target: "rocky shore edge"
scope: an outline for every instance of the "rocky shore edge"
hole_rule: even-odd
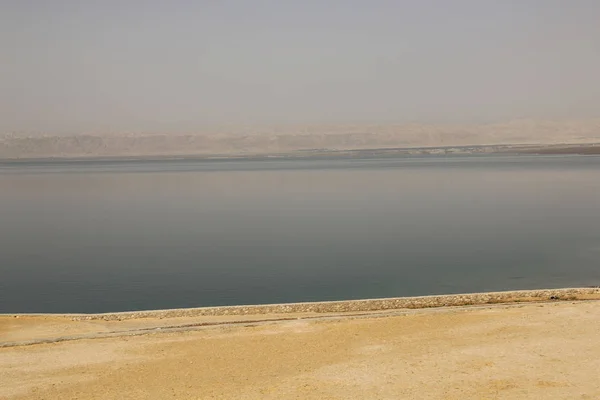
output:
[[[4,314],[4,316],[45,316],[62,317],[77,321],[95,320],[114,321],[147,318],[167,318],[213,316],[231,316],[254,315],[283,314],[305,314],[309,313],[324,314],[349,313],[394,310],[486,305],[493,304],[554,301],[600,300],[600,287],[585,287],[583,288],[571,288],[510,291],[407,297],[350,300],[307,302],[276,304],[225,306],[118,312],[90,314]]]

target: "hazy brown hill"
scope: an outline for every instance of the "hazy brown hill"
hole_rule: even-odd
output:
[[[73,136],[31,136],[11,134],[0,136],[0,158],[126,156],[211,155],[286,153],[314,149],[328,149],[347,150],[377,148],[456,146],[465,145],[592,143],[600,143],[600,120],[572,121],[565,122],[520,120],[501,124],[475,125],[335,125],[287,126],[224,128],[193,134],[134,134],[121,135],[85,134]]]

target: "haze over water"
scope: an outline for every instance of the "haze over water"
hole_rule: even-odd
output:
[[[0,79],[0,133],[45,134],[58,135],[152,133],[195,133],[211,125],[332,124],[383,124],[398,123],[453,124],[499,122],[515,119],[583,119],[600,117],[600,85],[596,84],[600,61],[598,48],[600,4],[597,0],[551,0],[489,1],[473,0],[385,1],[316,1],[234,0],[214,2],[179,0],[167,2],[133,0],[117,1],[0,1],[0,47],[3,51]]]
[[[197,161],[0,163],[0,312],[96,312],[184,307],[386,297],[514,289],[600,285],[600,157],[563,156],[472,156],[460,157],[245,161]]]

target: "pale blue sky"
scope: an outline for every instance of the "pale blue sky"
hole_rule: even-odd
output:
[[[450,122],[482,122],[521,118],[600,118],[600,0],[413,0],[280,1],[254,0],[207,1],[97,0],[0,0],[0,131],[75,133],[85,131],[187,132],[211,124]]]

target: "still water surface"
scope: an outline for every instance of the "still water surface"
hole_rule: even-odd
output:
[[[0,163],[0,312],[97,312],[202,306],[368,298],[531,288],[600,285],[600,156],[473,156],[464,157],[243,161],[202,161],[194,160]]]

